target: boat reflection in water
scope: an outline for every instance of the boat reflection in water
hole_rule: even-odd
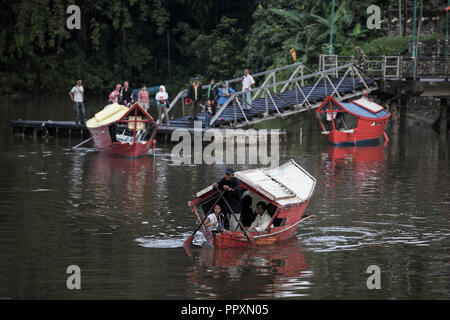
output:
[[[354,163],[375,162],[381,162],[385,160],[384,149],[384,145],[380,144],[376,146],[359,147],[353,146],[345,147],[327,146],[324,155],[329,157],[329,159],[337,163],[338,162],[349,160]]]
[[[92,196],[91,200],[96,208],[96,214],[113,218],[126,223],[131,224],[141,222],[146,204],[145,197],[149,194],[153,194],[153,188],[155,188],[155,161],[150,157],[146,157],[131,159],[104,153],[94,153],[90,163],[90,170],[86,186],[89,190]]]
[[[259,251],[246,248],[238,248],[222,249],[207,247],[187,249],[187,253],[194,259],[194,266],[189,269],[188,276],[189,282],[192,283],[192,289],[194,294],[203,299],[208,297],[215,298],[217,294],[226,299],[272,298],[305,296],[311,285],[310,280],[313,275],[304,255],[304,250],[298,238],[295,238],[271,245],[259,247]]]
[[[328,146],[321,156],[321,165],[328,199],[347,198],[372,198],[373,194],[380,194],[380,190],[383,190],[383,183],[385,183],[385,176],[387,172],[387,164],[384,146],[382,144],[375,146],[360,147],[354,146],[346,147]],[[348,190],[356,190],[356,195],[348,194]]]

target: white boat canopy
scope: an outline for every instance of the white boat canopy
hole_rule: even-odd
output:
[[[106,108],[96,113],[94,117],[88,120],[86,124],[87,128],[96,128],[106,126],[119,120],[130,110],[125,106],[115,103],[110,105]]]
[[[235,177],[266,197],[282,206],[294,205],[302,203],[308,200],[311,196],[315,187],[316,179],[312,176],[294,161],[292,160],[277,168],[271,169],[258,169],[235,172]],[[200,197],[213,189],[212,185],[197,193],[196,196]]]

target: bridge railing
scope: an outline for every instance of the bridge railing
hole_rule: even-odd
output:
[[[250,91],[253,96],[263,98],[265,102],[265,112],[261,113],[252,104],[245,101],[244,96],[245,92],[242,91],[232,94],[225,104],[218,110],[209,123],[212,127],[216,120],[221,117],[227,107],[232,106],[234,110],[234,125],[238,120],[237,111],[240,110],[247,124],[251,124],[244,110],[247,107],[258,112],[263,117],[269,117],[269,100],[275,109],[275,115],[282,116],[277,100],[284,104],[289,106],[294,109],[312,108],[315,102],[312,95],[320,84],[323,84],[324,96],[329,95],[329,87],[332,91],[331,95],[341,99],[345,98],[340,94],[339,90],[345,79],[352,79],[353,83],[353,92],[355,92],[358,85],[362,82],[364,89],[360,92],[368,92],[373,89],[373,85],[369,88],[367,75],[360,71],[352,62],[345,65],[309,74],[292,77],[287,80],[269,84],[265,84]],[[296,98],[294,102],[288,101],[279,94],[284,92],[288,88],[295,88]],[[311,87],[306,90],[303,88],[306,83]],[[332,81],[332,78],[336,78],[339,77],[338,83]],[[282,87],[281,91],[277,92],[277,87]],[[262,93],[259,97],[257,93]]]
[[[413,79],[435,78],[444,79],[449,79],[450,71],[450,57],[434,57],[422,56],[414,59],[414,58],[406,56],[367,56],[362,67],[362,71],[371,77],[377,79],[390,80]],[[336,57],[332,58],[336,61],[336,66],[339,66],[351,63],[358,65],[357,57],[353,56],[339,56],[333,55]],[[319,59],[330,59],[328,55],[324,55]],[[321,64],[321,71],[325,70]]]
[[[313,71],[307,67],[301,62],[296,63],[273,69],[262,72],[254,73],[251,74],[255,81],[257,83],[262,81],[261,87],[270,84],[268,83],[276,84],[283,80],[292,79],[296,77]],[[170,102],[168,112],[170,118],[181,115],[184,116],[186,112],[185,103],[185,99],[189,93],[187,89],[179,92],[175,98]],[[239,91],[243,84],[241,84],[243,77],[242,77],[216,82],[218,88],[220,88],[222,83],[226,81],[231,85],[239,86]],[[261,95],[261,90],[252,90],[252,99],[255,99]],[[283,90],[287,89],[284,86],[275,86],[275,91]],[[206,90],[210,83],[202,86],[201,89]],[[164,120],[164,113],[162,117]]]
[[[450,55],[450,44],[444,39],[432,39],[434,40],[416,41],[416,52],[419,57],[425,56],[444,57]],[[412,40],[409,40],[409,48],[408,50],[411,54],[412,50]]]

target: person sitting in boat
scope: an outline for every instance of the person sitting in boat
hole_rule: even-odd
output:
[[[272,219],[277,210],[277,207],[274,205],[270,203],[269,203],[266,208],[267,212]],[[275,218],[273,222],[273,226],[276,227],[280,226],[282,219],[278,218]]]
[[[121,84],[117,84],[115,90],[112,91],[109,96],[109,103],[118,103],[121,89]]]
[[[223,230],[223,222],[224,216],[221,212],[221,208],[219,204],[216,204],[214,208],[214,212],[208,215],[207,219],[205,221],[205,225],[208,229],[213,231],[218,230]]]
[[[256,212],[257,214],[255,219],[248,230],[250,231],[257,232],[261,232],[265,231],[271,220],[271,216],[267,213],[266,208],[266,204],[261,201],[257,203],[257,207]],[[275,226],[271,225],[270,227],[272,228]]]
[[[225,177],[221,179],[218,183],[214,183],[212,187],[217,188],[223,193],[223,200],[225,204],[224,208],[226,208],[227,218],[228,218],[230,230],[233,231],[238,230],[239,221],[241,214],[242,203],[241,202],[241,184],[239,180],[234,175],[234,170],[231,168],[227,168],[225,172]]]
[[[256,216],[255,212],[253,211],[251,207],[252,203],[252,199],[250,195],[245,195],[242,199],[242,206],[241,221],[244,227],[248,228],[249,227],[250,227],[254,220],[255,220]]]

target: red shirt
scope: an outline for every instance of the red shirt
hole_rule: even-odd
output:
[[[138,94],[138,101],[144,103],[148,103],[149,101],[149,95],[147,91],[143,91],[141,90]]]

